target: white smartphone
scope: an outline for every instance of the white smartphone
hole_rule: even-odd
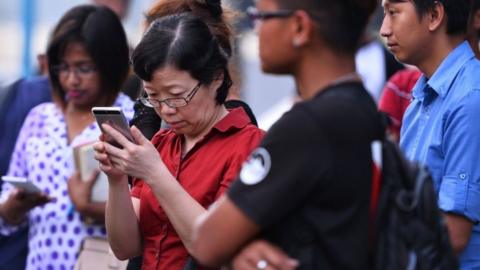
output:
[[[11,184],[17,188],[22,189],[27,193],[41,193],[42,191],[41,189],[32,182],[27,179],[28,178],[22,177],[6,176],[2,176],[2,181],[7,182]]]
[[[104,134],[106,134],[102,127],[102,123],[107,123],[118,131],[129,140],[132,142],[135,142],[131,133],[129,125],[127,120],[120,107],[93,107],[92,111],[100,128]],[[107,135],[106,140],[110,143],[120,148],[120,146],[114,139]]]

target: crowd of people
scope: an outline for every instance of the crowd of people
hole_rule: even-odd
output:
[[[362,269],[373,269],[369,248],[369,215],[373,172],[371,144],[385,135],[380,110],[390,115],[390,131],[407,158],[427,166],[431,173],[451,245],[462,270],[480,269],[480,133],[480,67],[479,56],[480,0],[354,0],[259,0],[246,12],[258,36],[261,67],[265,73],[292,75],[299,101],[266,132],[260,129],[251,110],[238,96],[239,78],[235,66],[236,57],[234,19],[237,14],[218,0],[156,0],[146,15],[143,37],[134,48],[130,48],[118,13],[102,5],[80,5],[66,12],[53,29],[46,52],[46,76],[34,81],[19,81],[10,89],[15,95],[0,95],[0,110],[13,105],[18,113],[0,120],[0,126],[12,130],[0,139],[2,147],[2,175],[22,177],[39,187],[41,192],[31,194],[4,181],[0,195],[0,250],[16,245],[7,236],[23,235],[28,241],[28,249],[10,249],[17,261],[7,253],[0,254],[0,269],[75,269],[85,238],[104,238],[118,260],[131,260],[126,269]],[[384,12],[380,33],[389,52],[408,68],[395,73],[386,84],[378,105],[357,70],[356,53],[365,40],[365,29],[380,3]],[[128,139],[111,124],[96,124],[91,108],[119,106],[130,121],[133,140]],[[92,143],[99,169],[83,181],[74,159],[74,149]],[[108,178],[108,199],[104,202],[93,201],[90,195],[101,170]],[[129,85],[141,85],[128,90],[129,97],[121,91]],[[39,93],[28,100],[28,90]]]

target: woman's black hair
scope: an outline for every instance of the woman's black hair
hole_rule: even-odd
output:
[[[217,104],[223,104],[227,96],[230,87],[232,83],[228,69],[228,53],[223,50],[215,36],[205,22],[190,12],[185,12],[179,14],[171,15],[159,18],[153,21],[140,42],[134,50],[132,56],[132,62],[135,73],[144,81],[151,81],[155,71],[166,66],[173,66],[180,70],[189,72],[191,76],[199,81],[204,85],[208,85],[223,75],[223,82],[217,91],[216,100]]]
[[[54,70],[55,66],[62,63],[64,54],[67,46],[73,42],[80,42],[92,59],[95,65],[100,78],[101,88],[103,92],[102,99],[98,104],[107,106],[114,102],[128,73],[129,67],[129,52],[127,40],[123,27],[117,15],[107,8],[103,7],[88,5],[82,5],[70,9],[60,20],[55,27],[47,49],[48,66],[54,97],[65,107],[65,92],[62,88],[57,75]]]
[[[232,39],[234,31],[232,24],[233,20],[236,16],[235,12],[227,8],[223,8],[220,0],[163,0],[161,1],[156,1],[145,15],[146,22],[150,24],[157,19],[166,16],[186,12],[190,12],[205,22],[209,27],[211,31],[215,36],[220,45],[229,56],[232,56],[234,50],[233,48]]]

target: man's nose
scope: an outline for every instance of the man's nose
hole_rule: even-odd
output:
[[[380,30],[380,35],[383,37],[387,37],[391,35],[392,33],[391,29],[390,20],[388,17],[389,16],[384,16]]]

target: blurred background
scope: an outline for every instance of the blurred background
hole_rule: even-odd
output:
[[[4,85],[13,81],[23,76],[30,76],[35,75],[38,71],[37,55],[43,53],[46,48],[49,34],[53,27],[67,10],[76,5],[83,4],[93,3],[93,1],[85,0],[18,0],[14,1],[6,0],[0,0],[0,84]],[[140,25],[143,16],[143,12],[151,4],[152,0],[131,0],[130,7],[123,21],[130,40],[138,40],[141,34]]]
[[[129,2],[123,20],[130,44],[134,45],[141,39],[143,14],[155,0],[18,0],[14,1],[8,0],[0,0],[0,87],[7,85],[23,77],[30,77],[40,73],[37,57],[45,51],[50,31],[62,14],[75,5],[97,2]],[[257,37],[249,25],[247,18],[241,18],[237,24],[238,32],[238,42],[237,42],[239,69],[241,80],[239,95],[248,103],[259,120],[261,127],[268,128],[271,122],[275,121],[282,112],[289,109],[296,94],[292,78],[287,77],[267,75],[263,74],[260,69],[257,50],[258,42]],[[253,4],[253,0],[225,0],[225,4],[242,11]],[[378,15],[373,24],[372,29],[378,29]],[[366,67],[373,66],[368,62]]]

